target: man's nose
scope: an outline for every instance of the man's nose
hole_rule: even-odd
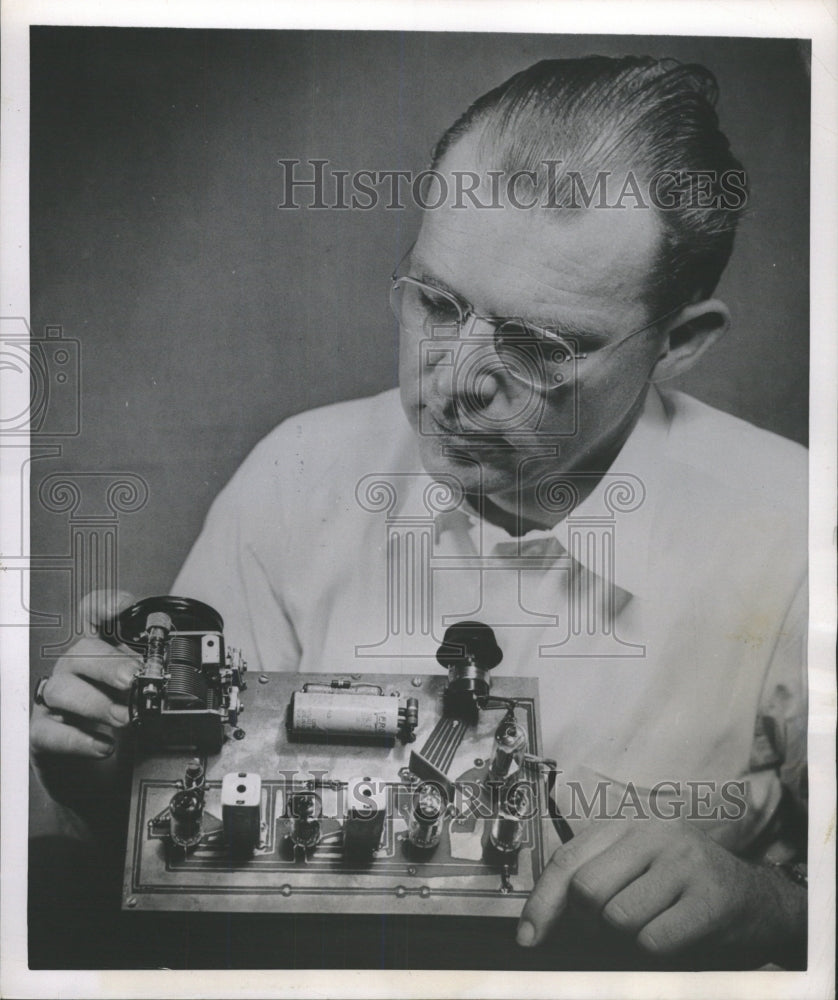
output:
[[[450,337],[437,337],[427,350],[425,371],[436,403],[445,408],[446,413],[456,410],[461,416],[481,412],[490,407],[500,391],[503,374],[503,366],[494,348],[494,328],[490,322],[470,315],[458,331],[452,330]]]

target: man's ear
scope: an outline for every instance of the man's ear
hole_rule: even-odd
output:
[[[685,373],[712,344],[727,331],[730,324],[730,314],[725,304],[718,299],[709,299],[684,306],[678,313],[666,320],[662,327],[663,337],[661,354],[650,376],[650,382],[664,381]]]

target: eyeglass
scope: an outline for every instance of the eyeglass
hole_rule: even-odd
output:
[[[578,376],[580,364],[591,355],[601,355],[648,330],[680,309],[680,305],[642,327],[591,352],[579,352],[574,339],[520,319],[478,315],[469,304],[450,292],[409,275],[399,276],[398,269],[391,275],[390,306],[398,322],[411,333],[423,333],[429,337],[438,336],[440,330],[453,329],[457,338],[469,319],[481,320],[493,326],[492,343],[496,354],[506,372],[515,379],[538,391],[549,391]]]

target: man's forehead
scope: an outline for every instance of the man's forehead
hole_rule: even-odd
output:
[[[493,179],[489,171],[494,170],[480,154],[478,141],[467,135],[450,149],[437,168],[448,184],[449,198],[439,209],[426,209],[413,260],[444,283],[456,277],[445,273],[446,269],[457,270],[456,280],[481,285],[480,274],[485,275],[487,286],[501,278],[511,294],[515,286],[529,298],[548,302],[555,293],[571,305],[576,298],[581,304],[593,305],[595,301],[643,302],[656,257],[662,226],[653,209],[628,206],[624,208],[544,208],[542,194],[536,207],[520,207],[535,198],[531,182],[524,178],[517,183],[518,207],[505,194],[511,175]],[[474,198],[465,195],[455,207],[453,198],[458,186],[474,187]]]

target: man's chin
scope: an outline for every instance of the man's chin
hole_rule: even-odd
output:
[[[465,493],[476,495],[484,495],[496,492],[505,492],[515,488],[514,473],[498,467],[491,462],[481,458],[465,446],[461,446],[435,438],[420,439],[420,453],[425,470],[433,478],[444,481],[456,480]]]

